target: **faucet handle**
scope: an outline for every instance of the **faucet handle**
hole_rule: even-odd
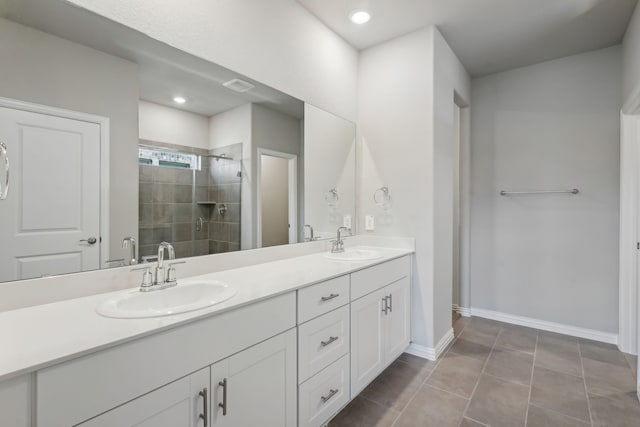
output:
[[[166,278],[166,283],[168,283],[172,284],[177,282],[176,271],[175,267],[172,266],[179,264],[184,264],[187,262],[185,261],[176,261],[174,262],[168,263],[169,268],[167,269]]]
[[[153,283],[153,277],[150,266],[142,266],[134,268],[129,271],[139,271],[144,270],[142,281],[140,285],[140,291],[145,292],[152,289]]]

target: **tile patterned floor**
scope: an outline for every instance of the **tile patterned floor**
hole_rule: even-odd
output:
[[[329,423],[329,427],[412,427],[416,426],[459,427],[489,426],[496,427],[564,427],[605,426],[640,427],[640,404],[636,396],[636,357],[620,353],[615,346],[502,323],[479,318],[459,318],[454,322],[455,339],[444,356],[436,363],[405,354],[394,362],[355,399]]]

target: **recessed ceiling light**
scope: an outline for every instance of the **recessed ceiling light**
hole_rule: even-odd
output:
[[[370,14],[367,12],[363,10],[358,10],[351,12],[350,16],[349,16],[351,21],[356,24],[360,25],[368,22],[371,18]]]
[[[177,96],[173,98],[173,101],[178,104],[184,104],[186,101],[185,97]]]

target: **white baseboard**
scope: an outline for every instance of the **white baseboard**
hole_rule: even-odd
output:
[[[454,333],[452,328],[447,331],[447,332],[440,340],[435,347],[428,347],[420,345],[415,343],[411,343],[406,352],[415,356],[434,361],[438,359],[454,339]]]
[[[471,312],[469,308],[463,307],[458,307],[458,313],[463,317],[471,317]]]
[[[568,325],[552,322],[521,316],[483,309],[475,308],[471,307],[470,312],[471,316],[475,316],[503,322],[533,328],[592,340],[617,345],[618,341],[618,335],[616,334]]]

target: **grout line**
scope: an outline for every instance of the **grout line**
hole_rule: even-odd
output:
[[[466,406],[463,412],[463,417],[460,423],[460,426],[466,415],[469,407],[473,397],[474,397],[477,388],[481,378],[484,373],[486,367],[491,356],[492,355],[500,334],[502,332],[503,324],[502,322],[499,322],[501,326],[496,336],[488,356],[487,356],[480,373],[472,391]],[[466,417],[469,418],[471,417]]]
[[[528,421],[529,409],[531,405],[531,397],[533,385],[533,378],[535,370],[535,366],[539,336],[539,331],[536,335],[536,342],[534,348],[532,367],[531,375],[530,379],[529,392],[527,403],[527,406],[525,416],[525,426],[527,425]]]
[[[463,416],[463,418],[462,423],[464,420],[464,418],[466,418],[476,423],[486,427],[490,427],[490,425],[486,424],[475,419],[467,416]]]
[[[423,386],[429,387],[448,394],[465,399],[465,400],[469,400],[470,398],[444,389],[438,387],[431,384],[424,384]]]
[[[580,422],[581,423],[586,425],[590,425],[585,420],[573,417],[565,414],[556,410],[547,408],[544,408],[536,404],[532,404],[529,406],[532,406],[544,411],[553,413],[565,418]]]
[[[589,394],[587,390],[586,379],[586,374],[585,374],[581,348],[580,344],[578,344],[578,351],[583,379],[584,389],[587,402],[590,423],[592,427],[593,425],[593,419],[592,415],[591,404]]]

